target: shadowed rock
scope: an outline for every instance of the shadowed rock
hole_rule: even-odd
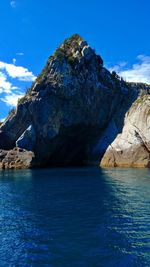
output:
[[[63,42],[63,43],[48,60],[46,65],[31,88],[23,98],[19,100],[16,111],[9,115],[0,128],[0,148],[4,150],[9,150],[13,151],[12,156],[7,153],[5,166],[14,166],[13,162],[17,152],[13,148],[16,146],[26,150],[19,155],[22,159],[20,167],[30,166],[31,167],[83,165],[99,164],[100,161],[108,147],[122,130],[124,123],[124,118],[127,111],[140,94],[142,90],[145,94],[148,90],[146,86],[126,83],[116,75],[110,73],[103,65],[103,60],[88,44],[85,40],[78,35],[74,35]],[[32,151],[29,157],[29,161],[26,159],[27,151]]]

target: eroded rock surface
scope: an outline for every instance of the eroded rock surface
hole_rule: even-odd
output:
[[[103,158],[101,162],[101,166],[108,167],[150,167],[150,95],[140,96],[134,103],[127,113],[126,116],[123,129],[121,134],[118,134],[114,141],[110,145],[106,151]]]
[[[13,166],[32,167],[83,165],[89,165],[94,164],[98,165],[104,154],[108,147],[122,130],[124,123],[124,118],[126,113],[137,98],[141,93],[148,94],[149,87],[142,84],[130,84],[125,82],[114,73],[110,73],[103,65],[103,59],[78,35],[75,35],[65,40],[61,46],[55,51],[54,55],[49,58],[47,63],[33,85],[28,91],[24,97],[19,100],[17,109],[10,114],[4,123],[0,126],[0,148],[3,150],[2,155],[7,149],[7,153],[4,157],[2,167],[12,168]],[[109,167],[105,155],[102,164]],[[21,147],[25,152],[18,152]],[[113,161],[112,153],[109,160]],[[142,150],[144,155],[146,150]]]
[[[30,151],[27,151],[19,148],[15,148],[13,149],[8,151],[6,150],[0,150],[0,168],[3,169],[21,169],[30,168],[31,166],[32,161],[34,157],[34,153]]]

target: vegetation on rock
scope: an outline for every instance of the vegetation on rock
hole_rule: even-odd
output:
[[[23,161],[27,160],[29,155],[25,153],[12,152],[17,161],[20,156],[19,167],[29,166],[31,161],[32,166],[45,166],[70,165],[98,163],[101,159],[108,148],[123,130],[125,116],[130,107],[139,104],[142,100],[146,105],[146,109],[142,103],[141,110],[146,122],[142,126],[135,122],[135,125],[141,128],[140,132],[136,129],[138,136],[134,135],[135,128],[131,134],[128,127],[126,128],[128,133],[133,139],[126,136],[126,130],[123,136],[129,144],[133,144],[134,137],[138,141],[145,126],[148,121],[149,108],[144,96],[138,97],[142,94],[148,94],[150,89],[148,85],[127,83],[114,72],[110,73],[103,65],[103,60],[88,44],[84,39],[76,34],[64,41],[62,45],[56,49],[54,55],[50,56],[45,66],[33,85],[28,89],[24,97],[18,100],[18,106],[16,111],[11,112],[9,119],[2,124],[0,134],[0,148],[12,151],[15,146],[20,146],[20,149],[33,150],[33,153],[26,165]],[[110,161],[112,165],[116,165],[118,161],[112,161],[113,153],[116,156],[118,152],[114,151],[106,155],[105,163]],[[12,158],[11,153],[7,153],[5,164],[6,167],[15,167],[11,162]],[[132,119],[133,121],[140,109],[134,110]],[[141,150],[143,158],[146,148]],[[119,157],[124,153],[122,148]],[[131,146],[134,152],[135,148]]]

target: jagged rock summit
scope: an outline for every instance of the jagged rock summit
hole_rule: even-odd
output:
[[[128,84],[118,77],[116,73],[110,73],[103,65],[103,61],[80,35],[75,34],[63,42],[63,43],[48,60],[46,65],[24,97],[19,100],[16,110],[14,110],[0,127],[0,146],[1,152],[0,156],[1,168],[18,168],[39,167],[84,165],[99,164],[104,154],[105,154],[105,160],[104,165],[107,166],[107,156],[105,153],[109,146],[121,132],[124,125],[124,118],[126,113],[140,94],[148,94],[149,87],[142,84]]]

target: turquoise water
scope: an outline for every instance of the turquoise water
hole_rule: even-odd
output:
[[[29,266],[70,267],[95,267],[99,266],[110,267],[150,266],[150,170],[122,169],[114,169],[82,168],[80,169],[54,169],[18,171],[10,171],[0,172],[0,267],[18,266],[25,267]]]

